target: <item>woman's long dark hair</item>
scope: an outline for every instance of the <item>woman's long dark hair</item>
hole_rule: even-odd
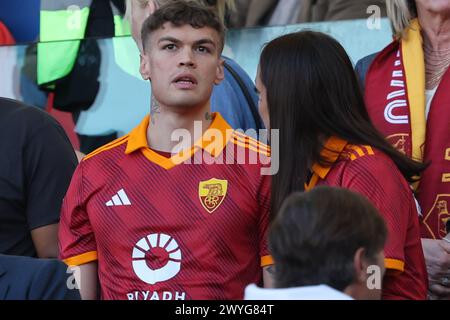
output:
[[[278,174],[272,177],[272,215],[276,214],[285,198],[294,191],[303,191],[311,167],[315,162],[326,166],[326,161],[320,155],[325,139],[334,136],[347,140],[351,144],[369,145],[380,150],[390,157],[407,180],[411,182],[425,169],[426,165],[414,161],[393,148],[375,128],[370,120],[351,61],[342,46],[333,38],[322,33],[310,31],[302,31],[277,38],[266,45],[260,59],[260,77],[267,90],[267,100],[269,111],[271,129],[280,129],[280,162]]]

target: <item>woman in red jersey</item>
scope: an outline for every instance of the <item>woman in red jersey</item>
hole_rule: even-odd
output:
[[[263,50],[256,83],[260,96],[259,109],[267,128],[279,130],[280,164],[278,174],[272,178],[272,212],[276,213],[284,199],[295,191],[309,190],[317,185],[327,185],[347,188],[364,195],[375,205],[386,221],[389,232],[388,240],[384,249],[387,273],[384,279],[383,299],[425,299],[427,295],[427,275],[420,238],[418,213],[413,194],[408,183],[424,169],[424,165],[413,161],[397,151],[386,141],[370,122],[351,62],[343,47],[334,39],[324,34],[310,31],[304,31],[283,36],[270,42]]]

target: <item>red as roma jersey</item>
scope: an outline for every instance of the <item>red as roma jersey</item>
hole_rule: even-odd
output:
[[[426,299],[428,284],[427,275],[420,237],[419,215],[412,191],[403,176],[390,158],[381,152],[369,146],[354,146],[339,138],[331,137],[322,151],[322,157],[333,165],[325,167],[316,164],[312,167],[314,172],[310,184],[306,187],[307,191],[316,185],[326,185],[346,188],[363,195],[376,207],[385,220],[388,230],[388,236],[384,251],[387,273],[384,279],[382,295],[384,299]]]
[[[60,245],[61,257],[68,265],[80,265],[97,260],[102,299],[158,300],[209,299],[242,299],[246,284],[262,282],[262,267],[271,264],[266,241],[270,201],[270,176],[260,174],[262,169],[269,166],[269,150],[267,146],[232,129],[219,114],[215,114],[211,126],[197,143],[188,151],[168,158],[148,148],[146,136],[149,120],[149,116],[128,135],[103,147],[84,158],[76,170],[63,204],[60,226]],[[213,130],[214,142],[210,141]]]

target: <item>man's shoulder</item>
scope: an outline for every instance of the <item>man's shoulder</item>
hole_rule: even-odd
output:
[[[22,130],[27,130],[31,131],[38,130],[47,126],[59,127],[60,126],[56,120],[46,112],[18,101],[6,98],[0,98],[0,119],[5,123],[1,127],[10,129],[15,128]]]
[[[392,160],[383,152],[373,147],[368,145],[352,144],[348,144],[341,153],[339,159],[336,164],[335,169],[340,170],[345,170],[346,173],[352,172],[359,173],[363,170],[375,175],[380,172],[391,172],[395,166]]]
[[[95,163],[101,159],[110,158],[116,160],[122,155],[125,155],[125,149],[129,138],[129,134],[119,138],[107,144],[102,146],[88,154],[80,161],[83,163]]]
[[[265,163],[265,160],[270,158],[271,152],[271,148],[266,144],[238,130],[233,130],[231,134],[230,143],[234,146],[237,151],[238,156],[240,151],[241,153],[247,156],[252,156],[258,155],[258,159],[259,159],[258,163]]]

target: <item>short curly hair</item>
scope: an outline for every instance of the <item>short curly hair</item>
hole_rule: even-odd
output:
[[[199,28],[208,27],[216,30],[220,37],[219,52],[220,54],[223,50],[225,39],[225,29],[222,22],[214,11],[194,1],[178,0],[174,0],[162,6],[144,21],[141,32],[142,45],[145,51],[146,41],[151,33],[161,28],[165,23],[169,22],[175,26],[180,27],[186,25],[190,25],[194,28]]]

